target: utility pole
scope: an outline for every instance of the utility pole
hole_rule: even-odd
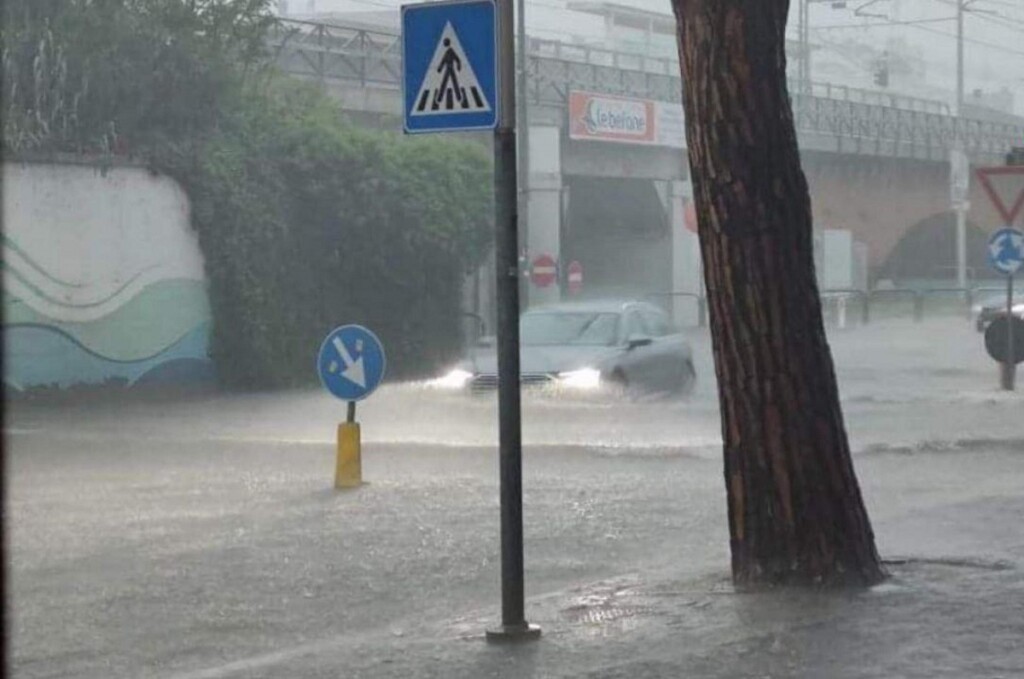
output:
[[[957,81],[956,104],[954,124],[954,141],[950,163],[950,178],[953,207],[956,217],[956,265],[957,287],[967,288],[966,220],[969,174],[963,132],[964,78],[964,12],[969,0],[957,0]]]
[[[518,168],[519,186],[518,205],[518,221],[519,243],[522,248],[529,248],[530,163],[529,146],[529,134],[527,82],[528,63],[527,58],[527,39],[525,17],[525,0],[517,0],[517,29],[518,33],[517,56],[518,67],[516,88],[517,94]],[[526,278],[520,275],[520,299],[527,307],[529,291]]]
[[[499,117],[494,139],[496,207],[496,248],[498,357],[499,463],[501,502],[502,620],[500,628],[487,631],[487,639],[494,641],[514,641],[540,638],[540,629],[525,620],[522,495],[522,447],[520,381],[518,221],[515,69],[514,0],[497,0],[498,19]]]
[[[798,65],[798,91],[803,95],[807,94],[809,77],[810,77],[808,60],[809,56],[809,0],[798,0],[798,33],[799,49],[800,55]]]

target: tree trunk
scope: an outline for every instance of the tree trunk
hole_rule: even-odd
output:
[[[678,24],[689,157],[697,211],[721,409],[733,576],[739,585],[782,584],[867,585],[885,577],[850,457],[831,355],[825,335],[814,267],[810,197],[799,157],[792,110],[787,91],[784,47],[788,0],[672,0]]]

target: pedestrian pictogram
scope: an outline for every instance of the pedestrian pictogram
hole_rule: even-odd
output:
[[[468,0],[402,6],[403,83],[405,131],[409,133],[493,129],[497,123],[498,82],[496,40],[496,11],[494,0]]]
[[[490,111],[491,107],[484,96],[471,64],[468,60],[452,24],[447,22],[424,79],[412,116],[431,115],[464,111]]]
[[[370,395],[377,387],[383,378],[386,366],[386,361],[383,346],[374,333],[360,325],[347,325],[334,329],[322,343],[317,362],[318,373],[324,387],[334,396],[347,401],[358,401]]]
[[[1006,275],[1013,275],[1024,263],[1024,233],[1016,229],[1008,227],[996,231],[990,238],[988,246],[989,261],[996,270]]]

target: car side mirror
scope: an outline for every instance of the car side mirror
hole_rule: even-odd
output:
[[[649,337],[637,335],[631,335],[627,341],[627,350],[632,350],[641,347],[650,345],[653,343],[653,339]]]
[[[477,341],[477,346],[485,348],[495,347],[496,343],[496,337],[492,335],[486,335],[480,337]]]

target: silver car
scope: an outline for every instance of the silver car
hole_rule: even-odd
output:
[[[573,390],[595,390],[609,387],[631,393],[646,392],[688,392],[693,388],[696,378],[690,346],[661,309],[649,303],[637,301],[599,301],[561,304],[533,309],[521,315],[521,386]],[[484,338],[467,357],[437,382],[443,386],[481,391],[494,390],[497,386],[497,359],[493,338]]]

